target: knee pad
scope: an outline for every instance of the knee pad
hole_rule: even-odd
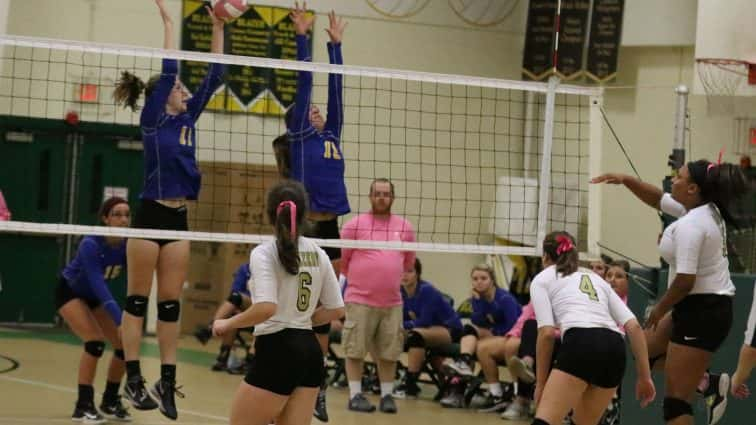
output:
[[[327,324],[312,327],[314,333],[322,335],[328,335],[330,334],[331,324],[329,323],[325,323]]]
[[[103,354],[105,346],[104,341],[87,341],[84,345],[84,350],[89,354],[99,359]]]
[[[158,311],[158,320],[165,322],[177,322],[179,318],[180,314],[180,305],[179,301],[175,300],[169,300],[158,303],[157,307]]]
[[[123,349],[115,349],[113,354],[114,354],[115,357],[120,359],[121,360],[125,360],[125,354]]]
[[[680,416],[687,415],[693,415],[692,406],[686,401],[680,399],[669,397],[665,397],[663,401],[663,413],[665,422],[672,420]]]
[[[419,333],[415,331],[410,331],[407,336],[406,342],[407,348],[425,348],[425,341],[423,336]]]
[[[124,309],[130,314],[137,317],[144,317],[146,313],[147,309],[148,301],[148,297],[143,296],[139,295],[131,295],[127,296]]]
[[[532,425],[550,425],[549,423],[539,418],[535,418],[531,424]]]
[[[236,307],[236,308],[241,309],[243,301],[242,295],[234,290],[229,296],[227,300],[229,302]]]
[[[463,327],[462,336],[472,335],[476,337],[477,338],[479,338],[478,333],[474,326],[473,326],[469,324],[465,324]]]

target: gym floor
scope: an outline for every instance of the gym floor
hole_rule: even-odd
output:
[[[76,381],[78,362],[82,348],[80,342],[68,332],[57,330],[17,330],[0,327],[0,392],[3,396],[2,408],[0,408],[0,425],[9,425],[70,423],[76,395]],[[207,347],[200,346],[192,337],[182,336],[180,343],[178,372],[179,382],[187,398],[176,400],[180,408],[178,423],[166,419],[157,411],[141,412],[131,408],[134,425],[183,424],[226,424],[231,399],[242,377],[221,372],[210,372],[210,365],[214,362],[217,346],[211,342]],[[411,424],[457,425],[463,421],[467,425],[490,422],[514,425],[524,425],[525,422],[503,421],[493,414],[478,413],[473,410],[445,409],[430,400],[436,389],[425,385],[422,398],[418,400],[398,400],[399,415],[353,413],[346,409],[348,394],[346,389],[330,388],[328,395],[328,407],[331,423],[342,425],[362,425],[367,418],[374,425],[395,425],[397,419]],[[154,338],[146,338],[143,348],[142,370],[150,385],[159,375],[159,365],[157,344]],[[104,389],[104,375],[112,352],[108,350],[100,363],[94,389],[98,394]],[[374,403],[378,403],[378,396],[368,396]],[[319,420],[313,419],[312,424],[320,424]],[[99,394],[95,401],[99,404]]]

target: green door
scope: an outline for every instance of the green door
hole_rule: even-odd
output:
[[[74,128],[66,126],[62,121],[11,117],[0,117],[0,187],[11,211],[13,221],[98,225],[97,211],[102,200],[105,187],[128,188],[129,203],[134,207],[142,184],[142,151],[133,149],[140,146],[138,127],[86,123]],[[0,233],[0,322],[35,323],[54,323],[56,315],[53,296],[59,273],[68,260],[66,253],[74,256],[79,238],[55,237]],[[120,303],[125,298],[126,280],[124,275],[111,283],[112,292]],[[71,220],[69,220],[69,202],[73,203]],[[66,249],[70,241],[71,249]]]
[[[127,191],[133,219],[142,185],[143,155],[142,151],[133,149],[141,144],[125,140],[122,135],[136,130],[132,127],[101,126],[100,131],[83,133],[83,142],[79,145],[77,189],[75,222],[79,224],[92,225],[102,224],[98,216],[98,212],[105,195],[105,188],[114,188]],[[126,274],[122,273],[117,279],[109,281],[110,288],[117,302],[122,305],[126,296]]]
[[[2,120],[0,127],[2,134],[0,141],[0,186],[12,215],[13,220],[34,222],[57,223],[63,222],[65,218],[67,134],[47,131],[33,132],[26,128],[8,128]],[[0,278],[2,282],[0,293],[0,322],[50,323],[54,321],[53,291],[62,262],[61,253],[64,237],[58,237],[0,233]]]

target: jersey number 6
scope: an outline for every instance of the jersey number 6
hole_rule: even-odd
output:
[[[309,287],[312,283],[312,275],[308,272],[300,272],[298,276],[299,276],[299,286],[297,296],[297,308],[300,312],[304,312],[308,309],[310,302],[311,294],[311,290]]]

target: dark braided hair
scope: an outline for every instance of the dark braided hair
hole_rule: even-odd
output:
[[[716,164],[706,160],[703,159],[687,163],[691,181],[699,186],[702,203],[714,203],[727,223],[738,227],[728,208],[731,203],[746,193],[748,189],[748,182],[742,170],[739,166],[729,163]]]

